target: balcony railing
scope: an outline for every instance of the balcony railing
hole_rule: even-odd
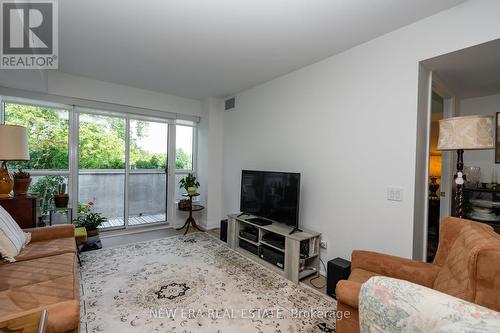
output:
[[[99,169],[95,170],[83,169],[78,171],[78,192],[79,202],[84,203],[93,202],[92,211],[101,213],[109,220],[101,227],[115,227],[124,226],[125,212],[125,169]],[[164,170],[130,170],[129,174],[128,197],[129,225],[136,225],[166,222],[166,208],[167,178]],[[45,176],[61,175],[67,179],[67,171],[60,172],[33,170],[33,184]]]

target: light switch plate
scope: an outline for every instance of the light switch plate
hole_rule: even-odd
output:
[[[387,200],[394,201],[403,201],[403,189],[398,187],[388,187],[387,190]]]

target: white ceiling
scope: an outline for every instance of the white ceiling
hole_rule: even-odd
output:
[[[162,0],[136,1],[128,0],[59,0],[60,22],[60,70],[70,74],[193,98],[230,95],[333,55],[381,35],[458,4],[466,0]]]
[[[437,75],[449,88],[455,94],[461,98],[471,98],[491,95],[500,93],[500,39],[444,55],[424,61],[425,66],[434,71]]]

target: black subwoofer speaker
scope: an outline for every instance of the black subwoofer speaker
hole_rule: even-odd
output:
[[[220,223],[220,240],[221,240],[227,243],[227,234],[228,220],[226,219],[222,219]]]
[[[351,267],[351,262],[347,260],[338,257],[327,262],[327,294],[335,298],[336,298],[335,289],[338,281],[348,279],[350,273]]]

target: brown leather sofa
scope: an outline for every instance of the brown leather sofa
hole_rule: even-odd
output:
[[[431,288],[442,292],[495,310],[500,312],[500,236],[488,225],[458,218],[448,217],[440,224],[440,237],[437,253],[433,263],[427,263],[366,251],[353,251],[352,256],[351,274],[347,280],[339,281],[336,287],[337,302],[337,310],[345,314],[347,310],[351,316],[342,316],[337,322],[337,333],[359,332],[358,309],[358,297],[361,285],[373,276],[379,275],[405,280]]]
[[[0,323],[44,308],[48,312],[47,333],[56,333],[79,332],[80,310],[78,270],[76,252],[76,248],[73,225],[61,225],[49,227],[23,230],[31,233],[31,241],[16,258],[16,262],[12,263],[0,260]]]

